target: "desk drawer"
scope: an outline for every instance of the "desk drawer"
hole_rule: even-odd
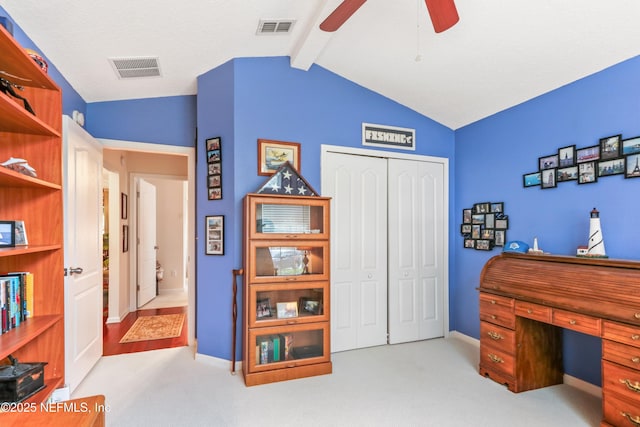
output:
[[[516,300],[515,303],[515,312],[516,316],[524,317],[546,323],[551,323],[552,315],[552,311],[551,307],[547,307],[540,305],[532,303]]]
[[[488,322],[480,322],[480,340],[487,345],[495,347],[507,353],[513,353],[515,348],[515,331]]]
[[[640,348],[633,347],[607,340],[603,340],[603,359],[618,363],[618,364],[626,366],[630,368],[640,370]]]
[[[634,427],[640,425],[640,404],[637,400],[634,402],[621,398],[614,394],[603,394],[603,409],[605,421],[615,426],[623,427]]]
[[[606,395],[613,391],[618,394],[629,398],[635,401],[640,401],[640,371],[623,367],[607,361],[602,361],[603,385],[603,391]]]
[[[552,324],[564,328],[573,330],[587,334],[597,336],[601,336],[601,319],[585,315],[567,311],[554,309],[552,315]]]
[[[604,321],[602,325],[603,331],[603,338],[610,340],[615,341],[640,348],[640,327],[621,324],[609,321]]]
[[[481,342],[480,349],[480,365],[492,370],[500,372],[504,375],[513,376],[515,371],[515,360],[514,356],[502,350],[497,349],[493,346],[489,346]]]
[[[513,299],[493,295],[485,293],[480,293],[480,320],[489,322],[513,329],[515,326],[514,303]]]

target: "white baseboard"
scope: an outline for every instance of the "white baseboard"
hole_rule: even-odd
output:
[[[572,376],[565,374],[563,376],[563,383],[570,386],[578,389],[588,394],[598,397],[602,397],[602,391],[601,387],[595,385],[582,380]],[[461,340],[478,347],[480,343],[479,340],[467,335],[461,333],[457,331],[450,331],[449,337]]]

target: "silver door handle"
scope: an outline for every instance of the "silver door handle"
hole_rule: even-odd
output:
[[[72,268],[74,267],[66,269],[65,267],[64,272],[65,276],[70,275],[77,274],[81,274],[83,273],[83,269],[80,267]]]

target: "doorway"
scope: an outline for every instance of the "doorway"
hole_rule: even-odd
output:
[[[434,157],[341,147],[322,146],[322,195],[332,197],[331,221],[332,225],[332,332],[332,351],[341,351],[377,345],[390,344],[446,336],[448,329],[448,180],[448,160]]]
[[[179,233],[181,254],[168,254],[166,262],[159,258],[164,275],[164,284],[161,280],[154,284],[161,295],[140,308],[149,314],[151,310],[162,310],[177,306],[187,314],[185,343],[190,345],[195,342],[195,284],[193,280],[195,269],[195,242],[193,238],[195,231],[193,220],[195,216],[195,152],[194,148],[110,140],[99,140],[104,144],[105,168],[117,176],[116,190],[110,190],[110,213],[115,217],[115,225],[110,225],[109,242],[110,251],[109,264],[109,317],[107,326],[113,329],[127,322],[127,317],[139,315],[136,291],[137,275],[136,252],[138,231],[138,214],[136,180],[141,177],[161,187],[160,193],[176,193],[169,196],[172,204],[183,207],[180,225],[171,224]],[[180,283],[171,295],[163,295],[162,285],[172,281]],[[125,231],[128,235],[126,253],[123,246],[125,242]],[[123,200],[126,200],[127,212],[122,212]],[[179,194],[165,187],[180,189]],[[112,302],[116,306],[114,315],[111,306]],[[115,276],[111,272],[114,267],[118,272]],[[115,244],[115,252],[110,248]],[[152,274],[157,278],[157,270]]]

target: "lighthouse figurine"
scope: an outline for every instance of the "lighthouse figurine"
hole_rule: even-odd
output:
[[[607,258],[604,241],[602,233],[599,215],[599,211],[595,208],[590,212],[590,222],[589,239],[588,248],[586,256],[591,257],[603,258]]]

